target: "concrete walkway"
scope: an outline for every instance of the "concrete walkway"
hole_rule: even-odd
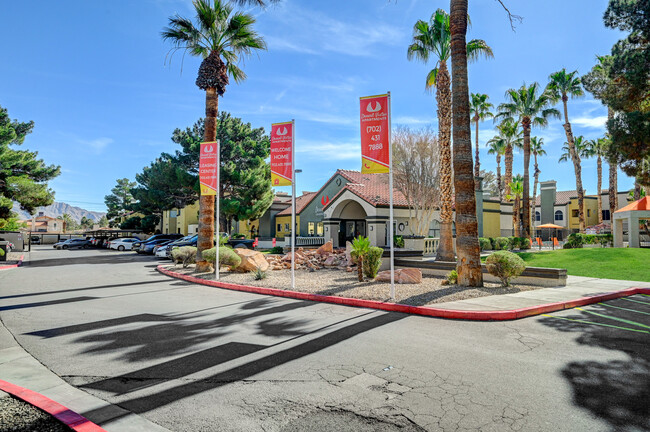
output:
[[[569,301],[585,297],[594,296],[630,288],[639,287],[650,288],[650,282],[645,282],[603,279],[575,276],[567,276],[567,286],[561,287],[545,288],[511,294],[489,296],[457,301],[434,304],[436,308],[455,310],[480,311],[499,311],[512,310],[529,307],[540,306],[545,304]]]
[[[89,420],[104,428],[108,432],[141,432],[148,431],[157,432],[170,431],[162,427],[124,409],[89,394],[70,385],[42,364],[20,346],[11,334],[0,321],[0,379],[28,389],[41,394],[78,413],[92,412],[94,415],[86,415]],[[8,397],[7,393],[0,391],[0,397]]]

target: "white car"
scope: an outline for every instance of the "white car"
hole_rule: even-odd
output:
[[[133,238],[119,238],[109,242],[109,249],[115,249],[119,251],[132,250],[133,244],[140,241],[140,240]]]
[[[155,257],[160,258],[168,258],[167,253],[168,246],[166,245],[164,245],[159,248],[158,249],[155,254]]]

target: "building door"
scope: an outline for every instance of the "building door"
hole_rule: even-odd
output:
[[[345,220],[340,223],[339,236],[339,246],[343,248],[347,241],[352,242],[356,237],[361,236],[366,236],[366,220]]]

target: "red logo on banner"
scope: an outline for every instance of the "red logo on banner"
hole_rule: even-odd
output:
[[[201,195],[217,195],[217,176],[219,165],[219,141],[215,142],[209,142],[201,143],[200,148],[200,165],[199,170]]]
[[[389,95],[380,95],[360,98],[360,113],[361,135],[362,157],[362,173],[385,173],[389,172],[390,161],[389,154],[389,130],[390,126],[389,111]]]
[[[270,151],[272,184],[274,186],[287,186],[292,184],[293,163],[292,158],[293,134],[293,122],[279,123],[273,124],[271,130],[271,147]]]

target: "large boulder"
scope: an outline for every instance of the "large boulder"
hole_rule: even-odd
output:
[[[332,239],[317,249],[316,253],[320,255],[324,255],[329,254],[333,252],[333,244]]]
[[[234,270],[240,272],[247,272],[254,271],[259,268],[262,271],[267,271],[269,268],[269,264],[266,260],[263,254],[260,252],[243,248],[237,248],[233,250],[241,259],[241,264]]]
[[[422,282],[422,273],[420,269],[414,268],[408,268],[404,269],[395,269],[395,282],[399,284],[418,284]],[[375,280],[376,281],[390,282],[391,278],[390,269],[385,271],[379,272]]]

